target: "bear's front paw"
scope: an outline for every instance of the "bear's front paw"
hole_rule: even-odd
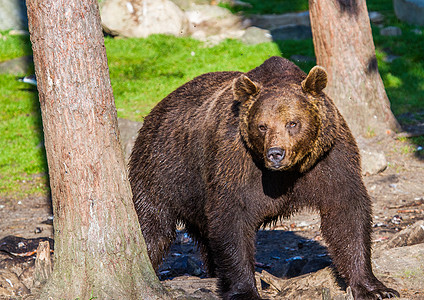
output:
[[[239,295],[234,295],[229,299],[234,300],[265,300],[267,299],[260,298],[255,295],[251,294],[253,295],[243,294],[237,294]]]
[[[389,288],[385,287],[385,286],[373,289],[371,291],[366,289],[366,288],[362,286],[354,289],[352,286],[352,292],[355,300],[367,300],[376,299],[380,300],[386,298],[393,298],[400,297],[400,295],[396,290]]]
[[[371,292],[374,296],[374,298],[372,299],[394,298],[399,297],[400,297],[400,295],[396,290],[389,288],[385,287],[387,288],[382,288],[371,291]]]
[[[261,298],[260,297],[256,291],[247,291],[249,292],[238,293],[226,296],[227,295],[224,295],[223,299],[236,300],[265,300]]]

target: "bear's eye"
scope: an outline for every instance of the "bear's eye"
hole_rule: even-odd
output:
[[[259,131],[261,131],[263,133],[267,131],[267,126],[263,124],[260,124],[258,127]]]
[[[292,128],[294,128],[298,125],[297,122],[291,121],[292,122],[288,122],[287,127]]]

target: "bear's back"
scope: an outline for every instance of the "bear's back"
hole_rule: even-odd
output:
[[[169,112],[175,110],[180,114],[187,110],[191,111],[201,106],[206,102],[210,102],[211,98],[218,92],[231,88],[231,84],[233,80],[242,74],[241,72],[212,72],[203,74],[184,84],[171,93],[166,97],[152,110],[151,114],[155,114],[157,110],[164,112],[164,111]]]
[[[221,101],[232,102],[232,83],[234,79],[242,75],[242,72],[233,71],[213,72],[203,74],[184,84],[171,93],[160,102],[152,111],[149,115],[159,115],[163,118],[166,114],[170,118],[174,118],[186,113],[192,116],[197,114],[193,111],[197,111],[201,106],[203,111],[208,108],[219,97]],[[245,74],[251,79],[264,87],[268,86],[271,87],[287,85],[294,83],[300,83],[307,75],[295,65],[289,61],[281,57],[271,57],[261,65],[246,73]],[[229,94],[225,97],[221,97],[224,92]]]
[[[272,87],[277,86],[282,88],[291,84],[300,84],[300,82],[306,78],[306,74],[297,66],[295,64],[284,58],[275,56],[268,59],[262,64],[246,73],[247,77],[253,81],[258,83],[264,87]]]

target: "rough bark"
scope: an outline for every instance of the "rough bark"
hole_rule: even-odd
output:
[[[378,69],[371,29],[365,0],[331,0],[327,1],[309,0],[309,7],[315,52],[317,59],[317,64],[324,67],[328,73],[328,85],[325,91],[334,101],[345,118],[355,136],[384,135],[400,128],[390,109],[390,104],[383,85]]]
[[[97,0],[27,0],[29,22],[44,130],[54,214],[55,242],[55,262],[53,272],[41,293],[39,299],[110,299],[167,299],[165,290],[159,282],[151,266],[132,201],[132,196],[123,155],[119,142],[116,111],[109,76]]]
[[[35,263],[35,267],[33,279],[33,288],[38,288],[42,285],[44,285],[50,276],[52,272],[52,265],[50,253],[50,248],[49,241],[41,241],[38,246],[37,250],[37,254]]]

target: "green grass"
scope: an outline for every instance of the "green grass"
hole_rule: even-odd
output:
[[[273,42],[254,46],[248,46],[234,40],[228,40],[214,47],[207,47],[199,41],[189,38],[178,38],[167,36],[155,35],[145,39],[116,39],[106,38],[105,42],[106,46],[113,89],[119,117],[128,118],[134,120],[141,120],[151,109],[154,105],[177,87],[199,75],[207,72],[231,70],[246,71],[257,66],[266,59],[271,56],[280,54],[278,47]]]
[[[7,32],[0,32],[0,62],[14,58],[26,55],[31,55],[32,53],[30,41],[29,36],[16,36],[8,35]]]
[[[379,70],[385,86],[388,97],[391,101],[392,109],[395,115],[400,115],[409,112],[418,112],[424,110],[424,36],[415,34],[412,26],[403,25],[401,28],[403,32],[402,36],[396,37],[384,37],[379,35],[379,30],[374,29],[374,36],[379,64]],[[385,62],[384,59],[389,55],[399,56],[392,63]]]
[[[397,139],[399,142],[399,146],[394,149],[395,152],[399,152],[403,154],[409,154],[413,153],[416,157],[420,159],[424,159],[424,152],[423,148],[424,142],[424,136],[420,136],[416,137],[401,137]]]
[[[42,140],[41,119],[35,90],[27,87],[21,83],[16,81],[15,76],[9,75],[0,75],[0,130],[1,134],[0,145],[0,196],[11,193],[18,194],[45,192],[46,188],[45,184],[46,180],[46,176],[33,176],[40,173],[46,173],[46,165],[44,148],[42,146]]]
[[[392,112],[399,117],[399,122],[408,122],[408,120],[403,118],[401,114],[410,113],[419,113],[424,111],[424,27],[420,27],[407,24],[400,21],[396,18],[393,8],[393,2],[388,0],[374,0],[372,1],[367,1],[368,9],[371,10],[380,11],[385,17],[384,26],[398,26],[402,31],[402,35],[394,37],[380,36],[380,28],[373,25],[372,28],[373,37],[376,48],[380,74],[386,89],[387,94],[391,102]],[[398,56],[393,62],[385,62],[384,59],[391,55]],[[414,31],[421,31],[420,35]]]
[[[232,70],[246,71],[258,65],[271,55],[281,55],[288,58],[295,54],[314,57],[314,50],[312,40],[296,41],[284,41],[253,46],[247,46],[238,41],[228,40],[214,47],[208,47],[203,43],[190,38],[179,38],[157,35],[144,39],[105,39],[112,85],[119,117],[140,121],[144,118],[155,104],[180,85],[205,72]],[[16,82],[14,75],[0,75],[0,197],[24,197],[28,194],[45,193],[47,189],[47,166],[44,150],[37,91],[24,83]],[[402,29],[403,35],[399,37],[381,37],[377,26],[372,26],[379,68],[394,113],[403,124],[412,124],[424,121],[424,36],[412,32],[416,28],[398,21],[394,15],[392,0],[367,0],[368,10],[379,11],[386,16],[384,26],[395,25]],[[243,13],[248,14],[281,13],[307,10],[308,5],[306,0],[291,1],[287,0],[244,0],[254,5],[251,9],[244,9]],[[0,62],[10,59],[32,54],[28,36],[11,36],[4,32],[0,32]],[[313,66],[313,62],[297,63],[306,72]],[[408,140],[413,144],[423,146],[424,142],[422,137]],[[384,60],[390,55],[400,56],[390,63]],[[234,8],[241,13],[239,8]],[[424,27],[419,28],[424,32]]]

